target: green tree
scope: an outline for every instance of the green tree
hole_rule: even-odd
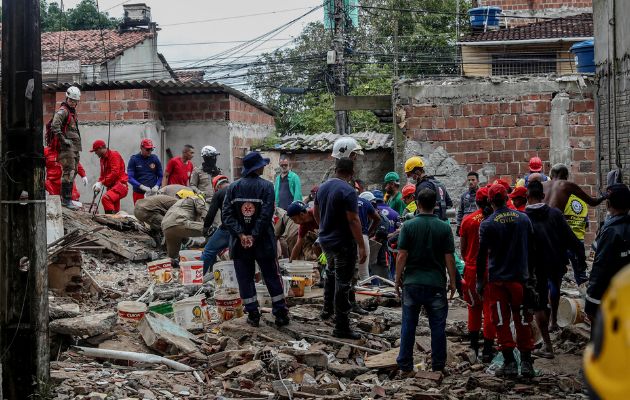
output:
[[[47,32],[65,30],[111,29],[117,27],[120,21],[111,17],[106,12],[99,12],[95,0],[82,0],[75,8],[71,8],[62,11],[58,2],[54,1],[40,0],[40,11],[42,31]]]

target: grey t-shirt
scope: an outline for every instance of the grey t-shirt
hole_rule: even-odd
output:
[[[280,176],[279,198],[278,207],[282,208],[282,209],[286,210],[293,200],[293,197],[290,191],[289,184],[288,175],[284,177]]]

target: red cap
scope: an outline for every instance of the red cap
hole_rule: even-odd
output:
[[[480,201],[487,200],[488,196],[488,187],[481,187],[481,188],[477,190],[476,195],[475,197],[476,201]]]
[[[496,184],[503,186],[506,190],[506,192],[510,192],[511,188],[510,189],[510,185],[506,180],[502,179],[498,179],[493,182],[493,185]]]
[[[149,149],[153,149],[154,147],[153,143],[151,139],[145,138],[146,139],[142,139],[141,144],[140,144],[142,148]]]
[[[218,185],[225,182],[229,182],[229,180],[227,176],[223,175],[218,175],[212,179],[212,185],[215,190]]]
[[[541,172],[543,168],[543,164],[541,159],[538,157],[532,157],[529,162],[529,170],[532,172]]]
[[[514,198],[526,198],[527,196],[527,190],[525,187],[519,186],[514,189],[512,193],[510,193],[509,197],[513,199]]]
[[[491,201],[495,199],[501,199],[505,200],[508,198],[508,194],[506,189],[503,185],[499,184],[493,184],[488,191],[488,197],[490,201]]]
[[[402,196],[406,198],[408,196],[415,194],[416,188],[416,186],[412,184],[407,184],[403,187],[402,192]]]
[[[92,150],[90,150],[90,152],[94,152],[99,149],[107,146],[105,141],[98,139],[99,140],[95,140],[92,145]]]

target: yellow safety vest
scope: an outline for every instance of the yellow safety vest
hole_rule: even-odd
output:
[[[576,196],[572,194],[568,200],[564,210],[564,214],[567,221],[572,230],[578,239],[584,240],[586,228],[586,220],[588,212],[588,208],[587,204]]]

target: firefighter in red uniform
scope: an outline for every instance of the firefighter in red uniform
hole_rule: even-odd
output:
[[[496,330],[491,319],[491,302],[482,300],[476,290],[477,259],[479,247],[479,229],[481,222],[493,212],[488,200],[488,187],[483,187],[477,190],[475,199],[478,209],[464,218],[460,228],[460,243],[462,255],[465,263],[464,278],[462,284],[464,299],[468,304],[468,327],[471,347],[478,358],[479,344],[478,340],[482,324],[482,314],[483,316],[483,339],[482,362],[487,363],[492,361],[494,354],[494,339],[496,335]]]
[[[509,195],[509,198],[517,211],[525,212],[525,208],[527,204],[527,188],[520,186],[514,189]]]
[[[53,195],[61,195],[61,186],[62,168],[61,164],[58,160],[58,153],[52,150],[48,146],[44,148],[44,152],[46,173],[45,189],[48,194]],[[88,182],[85,171],[81,163],[79,161],[77,168],[77,173],[81,178],[84,186],[87,186]],[[79,201],[80,195],[73,181],[72,194],[72,201]]]
[[[107,148],[106,143],[102,140],[97,140],[93,143],[91,152],[94,152],[100,159],[101,170],[99,179],[93,186],[93,190],[96,194],[105,188],[107,191],[102,198],[102,203],[106,214],[113,214],[120,211],[120,200],[127,196],[128,192],[128,177],[126,173],[124,161],[118,152]]]

